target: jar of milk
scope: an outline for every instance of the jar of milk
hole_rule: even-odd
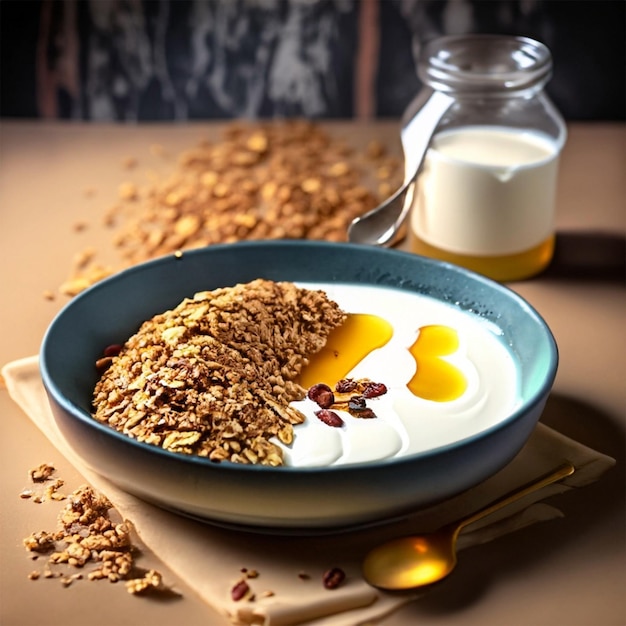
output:
[[[566,138],[565,122],[544,91],[552,69],[551,53],[543,44],[528,38],[494,35],[442,36],[423,47],[417,71],[424,84],[425,100],[436,90],[454,98],[436,127],[418,177],[411,211],[410,248],[417,253],[456,263],[500,281],[518,280],[538,273],[550,263],[554,248],[554,220],[558,159]]]

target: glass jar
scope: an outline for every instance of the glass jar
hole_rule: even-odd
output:
[[[554,249],[554,213],[559,155],[566,139],[565,122],[544,91],[552,70],[552,57],[546,46],[529,38],[494,35],[442,36],[423,47],[417,71],[424,84],[424,103],[435,90],[454,98],[436,127],[417,180],[410,220],[410,246],[414,252],[461,265],[500,281],[520,280],[539,273],[551,262]]]

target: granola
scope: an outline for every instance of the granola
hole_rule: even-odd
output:
[[[42,530],[33,532],[22,540],[23,545],[34,561],[43,556],[47,557],[43,570],[33,570],[28,575],[29,580],[58,579],[64,587],[68,587],[76,581],[85,578],[90,581],[107,580],[114,583],[123,580],[128,594],[141,595],[155,592],[164,597],[175,593],[163,583],[161,572],[154,570],[142,570],[135,565],[136,549],[131,540],[132,525],[128,520],[115,521],[110,513],[112,505],[108,498],[88,485],[83,485],[67,496],[46,498],[50,500],[68,500],[58,516],[57,528],[53,531]],[[43,464],[29,471],[32,483],[37,483],[50,478],[56,470],[51,464]],[[53,485],[61,485],[65,482],[58,478]],[[92,565],[96,566],[84,575],[83,571]],[[20,497],[25,497],[23,491]]]
[[[32,481],[32,482],[41,483],[46,481],[51,478],[55,471],[54,466],[48,463],[43,463],[29,471],[29,475]]]
[[[139,188],[131,182],[120,187],[118,204],[111,208],[108,221],[119,222],[115,242],[123,257],[133,263],[180,249],[252,239],[300,238],[345,241],[347,228],[353,218],[375,207],[401,183],[402,169],[398,157],[389,155],[379,142],[372,142],[362,154],[316,124],[305,120],[286,120],[281,122],[247,123],[237,122],[226,125],[220,141],[199,143],[180,154],[176,168],[168,175],[156,178],[148,188]]]
[[[45,530],[34,532],[23,540],[23,545],[27,551],[39,554],[48,554],[48,566],[63,564],[77,568],[82,568],[89,562],[97,563],[97,568],[89,573],[87,577],[91,580],[106,578],[113,582],[128,577],[133,566],[129,525],[125,523],[114,523],[109,515],[109,510],[112,506],[108,499],[88,486],[83,486],[72,493],[59,516],[59,528],[52,533]],[[69,584],[74,578],[65,576],[65,583]]]
[[[249,283],[198,293],[171,310],[150,319],[112,356],[105,357],[105,369],[94,390],[94,418],[138,440],[159,446],[171,451],[203,456],[215,461],[227,460],[244,464],[283,465],[283,455],[280,447],[270,440],[274,437],[288,446],[293,439],[293,425],[304,422],[304,416],[289,403],[305,398],[306,392],[296,380],[309,358],[323,347],[330,332],[345,321],[346,315],[323,291],[298,288],[292,283],[258,279]]]
[[[162,172],[151,171],[147,184],[129,180],[119,184],[117,201],[105,211],[104,224],[113,231],[113,244],[123,264],[131,265],[176,251],[235,241],[287,238],[346,241],[348,224],[356,217],[374,208],[401,185],[403,172],[401,159],[376,140],[361,148],[354,147],[314,122],[302,119],[252,123],[234,122],[226,125],[220,137],[214,141],[203,141],[180,153],[170,170]],[[62,294],[74,296],[113,272],[114,268],[99,261],[90,247],[74,258],[71,276],[58,288]],[[129,157],[123,165],[126,170],[137,168],[137,160]],[[153,146],[151,152],[156,156],[168,157],[161,146]]]

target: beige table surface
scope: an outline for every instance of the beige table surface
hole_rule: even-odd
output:
[[[566,516],[467,551],[454,575],[435,592],[387,619],[384,626],[423,624],[499,626],[605,626],[626,624],[625,476],[626,386],[626,304],[624,279],[626,212],[626,131],[622,124],[572,124],[562,160],[557,216],[558,234],[557,255],[551,268],[539,278],[510,285],[543,314],[560,346],[560,365],[556,383],[542,420],[564,433],[617,459],[617,466],[598,483],[561,496],[556,503]],[[161,145],[172,158],[206,136],[216,136],[220,125],[182,125],[114,126],[3,121],[0,125],[0,301],[0,364],[36,353],[47,324],[67,298],[44,299],[45,290],[55,291],[69,273],[73,254],[93,244],[108,261],[118,263],[110,232],[101,227],[101,215],[116,197],[118,185],[130,177],[122,164],[126,157],[136,157],[140,165],[131,176],[140,177],[151,167],[167,170],[173,161],[154,154],[150,146]],[[0,542],[0,625],[5,626],[192,626],[221,625],[225,623],[147,551],[139,565],[158,567],[183,598],[164,601],[132,597],[115,584],[82,582],[65,588],[53,580],[30,581],[26,576],[35,568],[21,544],[31,531],[54,528],[57,509],[53,503],[36,504],[17,495],[29,485],[28,470],[44,461],[53,463],[69,489],[78,487],[84,481],[10,400],[6,390],[0,390]],[[392,123],[356,124],[330,124],[333,132],[365,141],[369,137],[395,142],[397,125]],[[87,225],[80,233],[73,227],[80,221]]]

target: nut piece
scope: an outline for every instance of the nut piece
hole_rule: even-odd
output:
[[[324,573],[322,579],[323,584],[326,589],[333,590],[337,588],[344,582],[345,578],[345,572],[341,568],[337,567],[333,567]]]

